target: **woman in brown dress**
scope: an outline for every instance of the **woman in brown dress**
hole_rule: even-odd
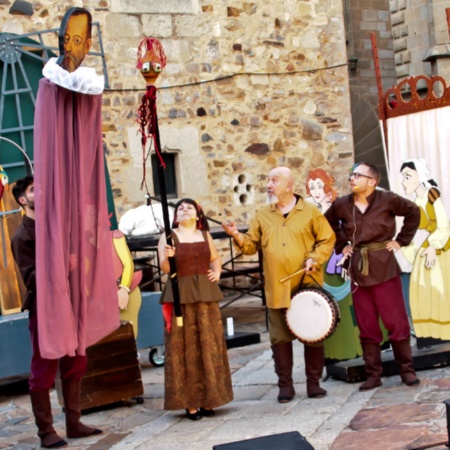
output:
[[[217,283],[221,272],[221,261],[211,236],[206,218],[201,208],[193,199],[181,199],[176,205],[172,229],[173,246],[167,245],[165,234],[160,238],[158,249],[161,269],[165,274],[170,271],[168,258],[174,255],[176,264],[183,318],[183,327],[178,327],[174,319],[172,290],[170,281],[166,282],[166,287],[162,295],[163,310],[165,319],[165,396],[164,409],[169,410],[185,409],[187,417],[192,420],[198,420],[205,416],[214,416],[213,409],[229,402],[233,399],[231,377],[221,315],[218,302],[223,296]]]

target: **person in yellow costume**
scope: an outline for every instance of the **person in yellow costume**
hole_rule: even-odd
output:
[[[120,319],[132,323],[135,339],[137,339],[138,333],[138,316],[142,301],[141,292],[139,288],[139,284],[142,278],[142,271],[134,272],[134,263],[124,235],[120,230],[115,230],[111,232],[115,251],[114,256],[114,265],[118,289],[118,300],[120,311]]]

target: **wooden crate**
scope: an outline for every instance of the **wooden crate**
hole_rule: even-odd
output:
[[[81,381],[81,410],[85,410],[124,401],[133,398],[137,398],[143,395],[143,387],[135,340],[131,323],[123,321],[118,329],[94,345],[87,349],[88,366],[87,371]],[[57,387],[59,403],[63,405],[62,393],[59,381]]]

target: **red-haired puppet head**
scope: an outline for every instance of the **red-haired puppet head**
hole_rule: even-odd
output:
[[[137,55],[138,59],[136,68],[140,70],[141,74],[149,85],[154,84],[159,75],[166,65],[166,57],[161,43],[157,39],[148,37],[143,39],[139,45]]]

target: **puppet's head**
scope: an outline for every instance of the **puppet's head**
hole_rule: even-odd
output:
[[[144,38],[139,45],[137,55],[138,59],[136,68],[140,70],[141,74],[146,81],[147,85],[153,85],[160,74],[166,65],[166,58],[163,47],[159,40],[152,38]]]
[[[9,189],[8,184],[9,180],[7,175],[5,171],[1,165],[0,168],[0,201],[6,188],[7,191]]]
[[[56,61],[59,65],[69,72],[74,72],[80,65],[89,51],[92,43],[91,37],[92,23],[92,17],[87,9],[76,7],[71,7],[66,12],[62,20],[59,32],[59,47],[60,55]]]

